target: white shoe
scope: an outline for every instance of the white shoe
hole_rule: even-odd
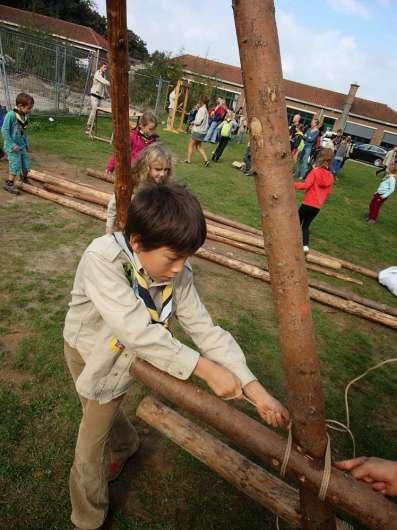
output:
[[[305,245],[303,246],[303,250],[305,254],[309,252],[310,248],[309,250],[309,246]]]

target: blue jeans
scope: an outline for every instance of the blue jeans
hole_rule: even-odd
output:
[[[204,142],[208,142],[217,143],[217,128],[219,124],[218,122],[214,121],[213,120],[210,124],[204,139]]]
[[[308,163],[312,148],[312,145],[308,146],[305,146],[300,155],[299,158],[295,171],[295,176],[302,179],[305,177],[308,170]]]
[[[336,159],[334,158],[331,163],[330,171],[331,171],[334,176],[336,176],[340,169],[342,165],[343,160],[341,159]]]

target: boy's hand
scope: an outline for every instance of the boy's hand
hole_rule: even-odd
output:
[[[14,145],[11,150],[14,152],[18,152],[20,151],[20,147],[18,145]]]
[[[216,395],[224,399],[236,397],[242,394],[241,384],[240,380],[230,371],[218,364],[203,357],[200,357],[195,369],[193,373],[207,383],[207,384]]]
[[[288,425],[289,421],[289,412],[279,401],[269,394],[263,386],[257,381],[253,381],[244,386],[244,393],[251,401],[255,403],[259,415],[270,425],[274,427],[284,427]]]
[[[336,461],[335,466],[344,471],[350,471],[353,477],[364,482],[371,484],[374,490],[390,496],[397,496],[397,462],[390,461],[379,458],[371,457],[360,457],[354,459],[337,462]]]

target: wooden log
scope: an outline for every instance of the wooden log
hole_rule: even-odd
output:
[[[314,264],[315,263],[307,263],[307,268],[312,271],[316,272],[332,277],[361,286],[363,285],[363,282],[361,281],[341,273],[335,271],[329,270],[322,266]],[[309,279],[309,283],[310,285],[310,281]]]
[[[258,236],[263,236],[261,231],[250,226],[233,220],[227,218],[211,212],[207,210],[203,210],[205,217],[210,220],[215,221],[224,225],[236,228],[245,232],[248,232]]]
[[[217,235],[207,233],[207,239],[215,241],[247,251],[253,253],[260,255],[265,256],[265,251],[256,247]],[[345,275],[318,265],[306,262],[307,269],[312,271],[321,273],[330,277],[335,277],[335,278],[359,285],[363,285],[363,282],[354,278]],[[309,279],[310,286],[312,281],[313,280]],[[267,270],[267,265],[263,267]]]
[[[100,179],[113,184],[115,180],[113,175],[104,173],[102,173],[96,170],[91,168],[87,168],[85,173],[89,176]]]
[[[397,308],[357,295],[350,291],[346,291],[322,282],[314,280],[311,280],[310,284],[314,287],[325,292],[332,294],[346,300],[351,300],[360,304],[387,314],[392,315],[397,317]]]
[[[83,192],[75,191],[70,190],[61,185],[57,185],[44,183],[44,189],[58,194],[62,194],[69,197],[78,199],[87,202],[97,204],[101,206],[107,206],[108,199],[105,200],[94,195],[87,194]]]
[[[310,287],[309,294],[311,299],[328,306],[336,308],[348,313],[397,330],[397,317],[379,311],[365,306],[352,300],[342,299],[337,296],[323,292],[316,288]],[[202,247],[195,253],[195,255],[241,272],[250,276],[270,283],[270,273],[254,265],[245,263],[239,260],[225,256]]]
[[[79,183],[73,182],[67,179],[48,174],[49,173],[40,172],[32,169],[29,173],[29,178],[38,181],[45,183],[52,184],[57,186],[61,186],[70,191],[80,192],[89,196],[97,198],[102,200],[106,205],[112,195],[107,192],[103,192],[95,189],[95,188]]]
[[[152,396],[147,396],[140,403],[136,411],[136,415],[171,440],[184,449],[242,492],[295,527],[300,527],[299,498],[296,490],[271,474],[192,422],[182,416]]]
[[[365,267],[361,266],[340,258],[336,258],[340,263],[342,267],[352,271],[356,272],[373,279],[378,279],[378,273],[372,270]],[[321,257],[328,257],[326,254],[315,251],[311,251],[312,254]]]
[[[216,235],[253,246],[264,250],[264,242],[263,237],[255,236],[256,235],[238,233],[229,229],[214,225],[210,222],[207,222],[207,232],[212,235]],[[341,264],[336,260],[321,257],[317,255],[314,255],[309,252],[306,256],[306,260],[311,263],[313,263],[337,270],[341,269]]]
[[[77,211],[96,218],[102,220],[106,220],[106,212],[102,209],[93,206],[89,206],[65,197],[45,190],[36,186],[29,184],[22,183],[20,186],[22,190],[26,192],[67,207],[73,209]]]
[[[115,189],[117,212],[117,226],[124,228],[128,208],[135,183],[131,180],[130,163],[130,155],[131,151],[129,129],[129,68],[126,0],[106,0],[107,16],[107,28],[108,52],[111,76],[112,115],[113,135],[113,142],[115,153]]]
[[[189,382],[178,380],[148,364],[144,360],[137,359],[131,369],[132,375],[155,392],[160,394],[177,406],[187,411],[196,418],[205,422],[227,437],[248,450],[279,472],[286,446],[286,440],[278,434],[224,401]],[[381,495],[373,491],[371,487],[332,467],[331,476],[325,500],[336,509],[355,518],[372,530],[397,530],[397,505]],[[304,483],[317,496],[323,475],[322,467],[294,446],[292,450],[286,473],[288,477],[298,484]]]

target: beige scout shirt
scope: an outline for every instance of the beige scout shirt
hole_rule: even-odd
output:
[[[91,89],[91,94],[95,94],[101,98],[103,98],[105,93],[105,88],[110,85],[110,82],[102,75],[101,70],[97,70],[94,75],[93,81]]]
[[[143,359],[160,369],[180,379],[187,379],[192,373],[199,359],[199,353],[178,341],[163,325],[151,323],[150,316],[143,302],[137,299],[125,276],[123,266],[128,258],[112,235],[105,235],[94,240],[85,251],[78,266],[72,291],[72,298],[65,321],[64,337],[68,344],[79,351],[85,362],[85,366],[76,383],[77,392],[84,397],[106,403],[126,392],[133,380],[129,373],[131,365],[136,357]],[[232,335],[213,323],[207,311],[201,302],[194,286],[190,265],[186,264],[185,269],[174,279],[173,314],[204,356],[226,367],[240,379],[243,386],[256,378],[246,365],[245,357]],[[152,282],[149,287],[150,293],[159,310],[161,306],[161,291],[165,283]],[[114,351],[110,342],[116,336],[125,347],[122,351]],[[141,269],[141,264],[135,255],[136,265]]]

